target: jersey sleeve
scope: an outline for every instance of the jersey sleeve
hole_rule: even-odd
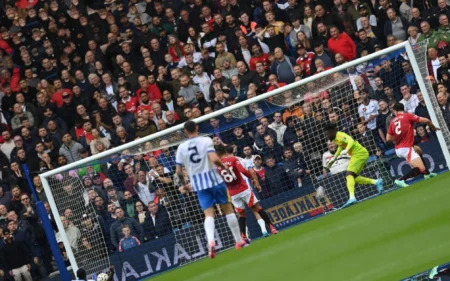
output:
[[[175,162],[176,160],[176,165],[182,166],[183,165],[182,156],[182,146],[178,146],[180,147],[177,149],[176,157]]]
[[[243,166],[239,160],[240,159],[235,158],[233,163],[235,167],[239,170],[239,172],[246,176],[247,178],[251,179],[252,177],[249,171],[244,167]]]
[[[355,142],[352,137],[351,137],[345,133],[338,131],[336,135],[336,140],[340,142],[341,143],[346,144],[346,145],[345,149],[350,150],[353,146]],[[342,151],[342,146],[338,146],[338,150],[336,152],[335,157],[338,157],[339,155]]]
[[[215,152],[215,150],[213,142],[211,138],[207,137],[205,137],[205,143],[206,149],[208,153],[211,152]]]
[[[408,114],[408,118],[411,123],[418,123],[420,119],[420,117],[414,114]]]

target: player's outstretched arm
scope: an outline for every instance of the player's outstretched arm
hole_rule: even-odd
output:
[[[221,168],[229,172],[228,166],[227,168],[221,161],[219,157],[215,151],[210,151],[209,153],[208,151],[208,156],[211,162],[215,164],[216,166]]]
[[[429,126],[432,131],[436,131],[441,129],[437,127],[432,123],[432,121],[426,118],[420,117],[419,119],[419,123],[423,123]]]
[[[176,167],[176,174],[178,177],[180,184],[180,185],[184,186],[186,184],[184,176],[182,169],[182,167],[181,166],[177,164]]]

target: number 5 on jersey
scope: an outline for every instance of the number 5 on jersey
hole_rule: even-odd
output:
[[[195,147],[190,147],[189,146],[188,151],[192,151],[192,153],[191,153],[189,158],[191,162],[196,163],[194,164],[198,164],[201,160],[199,157],[199,153],[197,147],[198,146],[193,146]]]

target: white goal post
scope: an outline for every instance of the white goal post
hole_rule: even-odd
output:
[[[437,131],[437,137],[448,167],[450,167],[450,155],[449,151],[450,143],[450,135],[448,130],[442,122],[442,115],[436,105],[436,98],[433,92],[429,92],[432,88],[430,82],[422,78],[425,76],[423,61],[418,62],[414,50],[415,46],[411,46],[409,42],[403,42],[393,46],[357,59],[285,86],[238,103],[200,117],[194,120],[197,124],[225,114],[237,109],[257,102],[262,101],[290,90],[304,86],[319,79],[332,75],[334,73],[344,71],[350,68],[399,50],[405,49],[414,71],[419,88],[422,93],[432,121],[442,127],[442,131]],[[65,247],[72,267],[75,273],[79,266],[70,245],[69,239],[64,231],[64,225],[60,218],[62,214],[57,205],[54,197],[58,195],[53,193],[48,179],[62,173],[93,163],[101,159],[105,159],[123,151],[135,147],[140,147],[145,143],[183,130],[183,124],[175,126],[123,145],[103,152],[56,169],[47,172],[40,175],[43,186],[48,198],[51,209],[57,225],[60,232],[60,236]],[[95,272],[88,272],[89,275]]]

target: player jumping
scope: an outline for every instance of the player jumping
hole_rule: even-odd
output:
[[[396,103],[393,108],[395,117],[390,123],[387,135],[386,140],[395,142],[395,149],[397,156],[406,159],[409,164],[412,168],[408,174],[404,175],[395,181],[395,184],[400,187],[405,187],[409,185],[404,182],[409,178],[413,178],[423,173],[425,179],[428,179],[437,175],[437,174],[429,172],[425,164],[420,147],[414,145],[414,123],[423,123],[429,126],[432,131],[440,130],[428,119],[412,114],[404,112],[404,105],[401,103]]]
[[[253,175],[246,169],[242,165],[238,158],[232,155],[227,148],[222,144],[215,146],[216,151],[222,162],[229,170],[229,171],[223,169],[219,167],[218,168],[220,174],[224,180],[231,196],[232,203],[239,215],[239,224],[242,238],[246,239],[246,223],[245,204],[256,214],[258,214],[263,221],[264,225],[263,234],[264,238],[268,236],[267,229],[264,234],[265,225],[266,223],[270,227],[272,234],[276,234],[277,230],[272,224],[269,217],[260,205],[258,200],[253,192],[247,184],[242,176],[243,175],[252,180],[253,185],[258,191],[262,190],[255,172]]]
[[[348,135],[337,130],[334,124],[328,123],[326,127],[327,136],[330,141],[334,141],[338,147],[337,151],[333,157],[328,163],[326,168],[329,169],[336,160],[339,155],[344,152],[351,156],[349,164],[347,168],[346,177],[347,186],[349,193],[349,200],[344,204],[343,209],[358,202],[355,196],[355,183],[363,185],[376,185],[379,194],[381,194],[383,190],[383,183],[381,177],[377,180],[364,177],[360,175],[369,157],[369,151]]]
[[[236,249],[239,249],[247,245],[240,235],[239,224],[230,201],[226,186],[222,178],[219,174],[215,166],[229,172],[228,168],[222,163],[213,146],[212,140],[208,137],[199,137],[197,126],[194,121],[187,121],[184,125],[184,131],[189,139],[182,143],[177,150],[176,159],[176,173],[183,188],[188,190],[184,177],[182,166],[187,169],[192,190],[197,193],[200,206],[204,212],[205,216],[204,226],[208,242],[209,254],[210,259],[216,256],[214,233],[215,231],[215,225],[214,221],[215,215],[214,205],[219,203],[225,215],[230,229],[236,242]]]

